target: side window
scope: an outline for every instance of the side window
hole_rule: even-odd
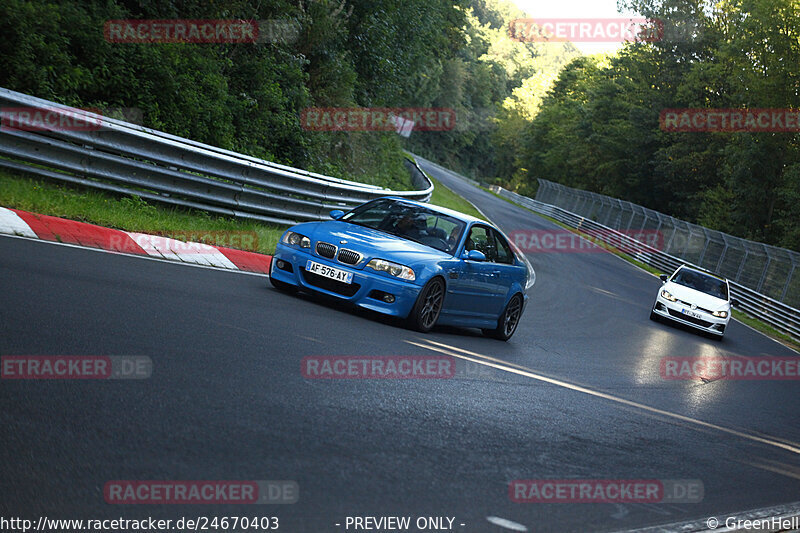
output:
[[[506,241],[504,237],[497,232],[493,230],[494,239],[495,237],[497,256],[497,263],[512,264],[514,263],[514,257],[509,245]]]
[[[497,262],[497,250],[495,246],[494,237],[492,232],[489,228],[481,226],[473,226],[466,243],[466,250],[474,249],[484,253],[488,261]]]

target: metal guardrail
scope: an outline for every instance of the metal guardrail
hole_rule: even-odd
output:
[[[439,171],[467,182],[477,187],[480,186],[484,186],[488,187],[489,185],[472,179],[462,175],[458,174],[452,170],[438,164],[430,160],[422,158],[424,162],[428,165],[435,167]],[[416,157],[421,157],[417,155]]]
[[[556,206],[525,197],[496,186],[491,186],[499,195],[533,211],[550,217],[571,228],[578,230],[595,240],[624,251],[639,261],[669,274],[683,264],[698,266],[659,250],[624,233]],[[729,281],[733,298],[739,300],[741,310],[754,317],[797,339],[800,339],[800,310],[796,309],[735,282]]]
[[[281,165],[208,145],[5,89],[0,87],[0,113],[3,125],[0,129],[0,166],[68,183],[118,193],[136,195],[148,200],[204,210],[219,215],[283,224],[327,219],[329,210],[352,207],[371,199],[389,195],[424,201],[429,200],[434,186],[414,161],[408,161],[407,165],[412,172],[412,181],[419,190],[397,191],[340,179]],[[51,117],[74,124],[76,116],[94,126],[89,128],[43,127],[41,122],[23,121],[18,110],[35,108],[52,112]]]
[[[688,222],[630,202],[592,192],[569,187],[540,178],[535,200],[563,208],[568,211],[621,231],[653,230],[663,237],[663,246],[660,250],[724,276],[738,284],[795,308],[800,307],[800,252],[738,237]]]

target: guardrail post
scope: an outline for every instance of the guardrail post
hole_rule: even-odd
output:
[[[786,295],[788,291],[790,284],[792,278],[795,270],[796,265],[793,263],[790,271],[786,278],[786,282],[783,289],[780,299],[781,302],[785,302]]]
[[[613,203],[610,198],[604,198],[604,209],[606,213],[606,217],[603,223],[605,226],[610,227],[612,226],[612,219],[615,213]]]
[[[765,246],[765,250],[767,258],[765,265],[756,290],[757,292],[761,292],[772,258]]]
[[[735,281],[738,283],[740,282],[742,272],[747,259],[749,255],[749,249],[745,248],[744,247],[745,253],[740,263],[739,268],[736,275]]]
[[[704,257],[709,245],[710,241],[710,239],[704,228],[703,227],[703,231],[705,242],[703,249],[697,261],[697,264],[701,266],[703,265],[703,261]]]
[[[729,247],[728,240],[724,233],[720,233],[723,239],[724,243],[724,247],[716,266],[715,272],[720,272],[724,259]]]
[[[645,208],[642,208],[643,219],[642,224],[640,231],[644,230],[650,217]]]

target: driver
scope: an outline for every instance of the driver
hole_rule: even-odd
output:
[[[415,239],[419,239],[421,236],[419,229],[417,226],[417,219],[413,214],[407,213],[395,224],[395,231],[400,234]]]

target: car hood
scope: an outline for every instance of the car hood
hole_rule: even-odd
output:
[[[729,306],[728,301],[679,284],[668,282],[661,287],[665,289],[678,299],[688,303],[697,305],[699,307],[713,311],[728,310]]]
[[[409,266],[421,261],[452,258],[453,256],[425,245],[380,231],[342,221],[326,221],[301,224],[291,229],[310,237],[313,246],[318,241],[324,241],[334,245],[359,252],[364,255],[365,259],[378,258],[401,263]]]

